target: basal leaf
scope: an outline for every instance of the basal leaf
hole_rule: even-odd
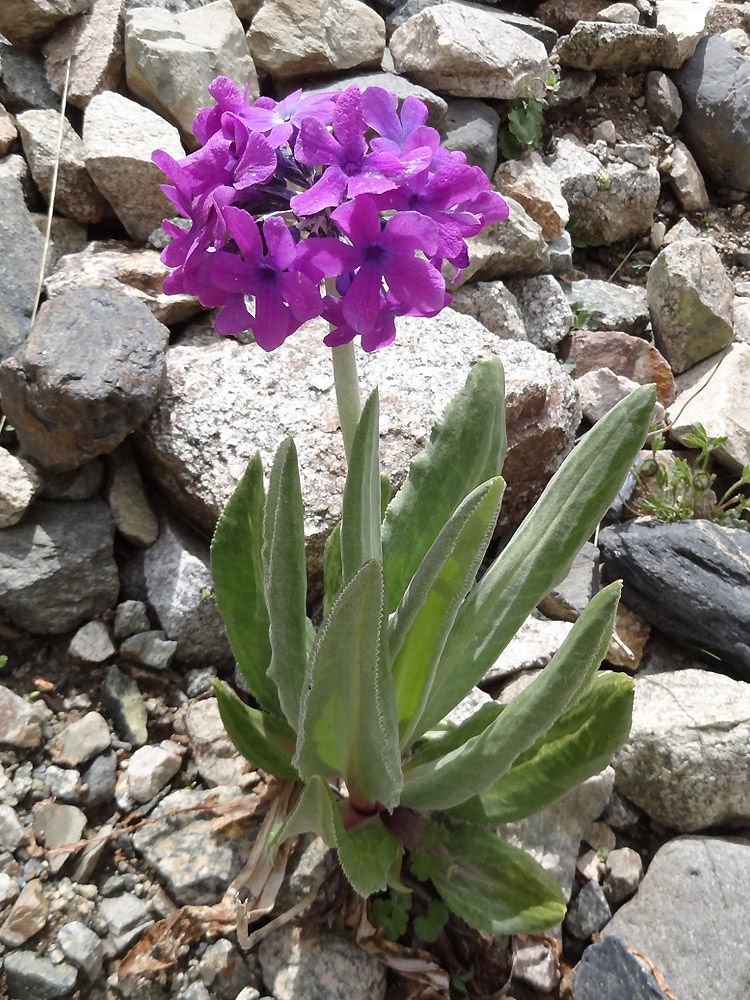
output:
[[[288,838],[306,833],[312,833],[320,837],[328,847],[334,847],[336,842],[333,812],[335,808],[328,786],[322,779],[315,777],[302,786],[299,798],[284,822],[274,831],[269,839],[269,848],[274,855],[277,850]]]
[[[384,656],[383,602],[384,594],[381,565],[374,559],[364,565],[342,591],[320,629],[310,655],[301,708],[298,746],[295,763],[303,777],[344,778],[350,791],[362,803],[380,802],[388,809],[396,805],[402,782],[394,689]]]
[[[485,730],[490,724],[494,722],[505,706],[495,701],[482,704],[475,713],[459,725],[451,725],[439,735],[432,735],[420,743],[408,762],[408,768],[413,769],[421,765],[445,756]]]
[[[217,607],[225,623],[232,651],[243,679],[258,702],[268,710],[282,715],[276,686],[266,674],[271,661],[269,621],[264,592],[264,573],[262,557],[264,496],[263,473],[260,455],[256,453],[229,500],[215,530],[211,546],[211,567]]]
[[[348,880],[357,893],[366,897],[387,887],[389,873],[393,870],[402,854],[402,846],[384,826],[379,816],[375,815],[350,830],[345,830],[338,807],[334,805],[334,816],[337,852],[342,869]]]
[[[299,776],[292,762],[295,734],[282,718],[275,717],[246,705],[234,692],[217,679],[213,684],[223,724],[237,750],[254,766],[284,780],[298,780]]]
[[[482,361],[473,367],[464,387],[453,399],[433,429],[430,442],[412,461],[406,481],[388,506],[383,525],[383,555],[387,592],[386,610],[391,613],[396,609],[406,588],[436,537],[463,499],[474,489],[499,474],[505,455],[504,385],[502,367],[499,361]]]
[[[306,614],[306,571],[303,508],[296,451],[293,440],[287,438],[278,449],[271,472],[264,516],[264,537],[262,556],[265,572],[265,597],[269,618],[272,655],[268,675],[276,685],[282,710],[291,727],[296,727],[299,713],[299,703],[307,662],[308,621]]]
[[[486,673],[536,605],[565,577],[576,554],[593,532],[623,482],[648,431],[655,398],[655,388],[648,386],[637,389],[596,423],[555,474],[544,493],[505,548],[462,605],[445,646],[423,716],[415,733],[425,732],[445,717]]]
[[[401,746],[407,746],[414,726],[420,717],[427,699],[440,655],[459,608],[473,582],[496,523],[505,483],[499,477],[478,487],[465,499],[439,534],[418,568],[389,624],[388,637],[398,709]]]
[[[508,844],[491,831],[464,823],[436,821],[426,829],[423,850],[438,863],[431,866],[430,877],[438,892],[453,912],[473,927],[485,933],[500,935],[539,932],[559,923],[565,915],[566,907],[561,890],[555,879],[525,852]]]
[[[484,793],[451,810],[452,814],[468,821],[496,825],[522,819],[552,804],[573,788],[607,766],[613,754],[626,740],[630,729],[633,697],[633,680],[624,674],[604,672],[597,675],[586,690],[554,725],[517,759],[512,768]]]
[[[343,586],[343,573],[341,555],[341,525],[340,520],[334,527],[325,542],[323,560],[324,591],[323,600],[323,607],[324,617],[328,615],[333,604]]]
[[[588,683],[598,667],[611,639],[620,586],[618,582],[604,589],[592,599],[555,655],[529,686],[517,695],[492,724],[481,733],[440,759],[409,770],[402,794],[402,804],[418,810],[447,809],[487,790],[510,769],[515,760],[555,723],[583,685]]]
[[[375,389],[367,399],[355,432],[343,497],[341,528],[341,551],[343,578],[345,582],[351,579],[360,567],[370,559],[382,560],[381,531],[381,486],[379,464],[379,412],[378,393]]]

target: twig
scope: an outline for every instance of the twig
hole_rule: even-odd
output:
[[[701,385],[690,395],[670,422],[647,434],[646,441],[652,437],[665,432],[669,432],[676,424],[679,418],[690,403],[702,392],[706,389],[716,374],[720,366],[726,358],[732,345],[730,343],[723,351],[722,355],[717,363],[711,371],[705,382]]]
[[[640,243],[640,238],[628,252],[612,273],[606,280],[610,282],[613,280],[638,247]]]

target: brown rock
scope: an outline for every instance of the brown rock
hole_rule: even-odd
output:
[[[559,179],[536,152],[529,152],[519,159],[508,161],[500,166],[493,179],[493,183],[503,194],[512,196],[541,228],[545,240],[552,240],[562,236],[569,219],[569,210],[561,190]]]
[[[93,0],[90,10],[62,24],[44,46],[47,77],[52,88],[58,93],[62,93],[68,57],[72,57],[68,95],[68,101],[77,107],[84,108],[94,95],[107,90],[116,90],[123,70],[124,58],[122,39],[122,27],[124,0]]]
[[[0,103],[0,157],[4,157],[12,144],[16,139],[18,135],[13,116],[8,112],[4,106]]]
[[[25,885],[0,929],[0,943],[9,948],[18,948],[45,927],[49,910],[49,906],[40,884],[37,880],[32,880]]]
[[[41,725],[33,706],[0,683],[0,745],[8,745],[22,749],[36,748],[41,742],[42,736]]]
[[[651,625],[644,619],[620,601],[617,612],[615,623],[614,636],[609,646],[605,659],[611,664],[625,669],[633,673],[638,670],[642,659],[645,646],[651,634]]]
[[[598,331],[578,330],[573,333],[564,347],[564,357],[575,362],[573,374],[577,378],[586,373],[601,368],[607,368],[642,385],[655,383],[657,387],[657,398],[665,407],[674,400],[675,382],[669,364],[655,347],[639,337],[616,331]]]
[[[0,10],[0,32],[15,46],[22,48],[31,46],[50,33],[59,22],[87,10],[91,5],[92,0],[3,0]]]

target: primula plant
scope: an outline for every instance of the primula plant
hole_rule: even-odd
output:
[[[219,308],[215,329],[227,335],[250,329],[261,349],[273,350],[314,315],[326,318],[348,468],[340,521],[326,546],[324,616],[317,630],[308,617],[303,508],[294,442],[281,443],[265,486],[261,458],[255,455],[219,521],[211,547],[215,597],[252,705],[219,682],[215,687],[224,724],[239,752],[278,781],[278,821],[266,841],[272,853],[293,836],[312,831],[336,850],[345,876],[362,897],[387,888],[405,892],[404,875],[429,883],[454,913],[482,932],[507,933],[538,931],[561,921],[566,907],[559,886],[536,862],[495,835],[495,826],[536,812],[603,767],[629,730],[632,692],[628,677],[597,671],[612,633],[619,586],[613,584],[595,597],[549,665],[510,705],[486,704],[458,726],[444,720],[475,686],[541,599],[558,583],[612,501],[645,437],[654,399],[652,387],[638,390],[601,420],[560,468],[534,509],[478,583],[474,581],[496,525],[504,488],[500,473],[506,448],[502,367],[496,359],[476,363],[393,499],[379,469],[378,391],[360,408],[353,340],[368,352],[393,342],[399,315],[435,316],[449,300],[442,273],[446,263],[457,273],[469,262],[465,239],[508,212],[482,171],[442,148],[423,103],[409,96],[402,104],[380,87],[249,103],[231,82],[219,78],[210,88],[217,105],[198,114],[194,128],[202,148],[177,163],[161,152],[154,157],[173,185],[164,188],[187,225],[165,224],[173,239],[162,258],[174,269],[165,287],[197,295],[205,306]]]

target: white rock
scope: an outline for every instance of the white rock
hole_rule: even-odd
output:
[[[540,226],[531,218],[521,205],[511,197],[506,197],[510,212],[507,219],[490,224],[478,235],[467,239],[470,260],[468,265],[462,272],[458,283],[459,287],[472,279],[489,280],[523,274],[535,274],[547,268],[550,260],[550,253]]]
[[[520,341],[526,339],[526,330],[515,297],[503,282],[498,281],[480,282],[464,285],[455,292],[451,306],[454,310],[471,316],[500,338]]]
[[[84,973],[89,980],[95,980],[101,972],[104,959],[104,948],[101,940],[96,933],[80,921],[72,921],[63,925],[57,932],[57,939],[65,957]]]
[[[182,761],[181,756],[160,746],[145,745],[137,749],[130,759],[127,772],[129,793],[136,802],[147,802],[157,794],[174,776],[180,769]]]
[[[31,464],[13,455],[4,448],[0,448],[0,529],[16,524],[21,518],[43,485],[41,479]]]
[[[677,69],[693,54],[698,42],[706,33],[706,27],[709,14],[714,6],[713,0],[656,0],[656,29],[665,37],[661,65],[665,69]]]
[[[154,149],[162,149],[178,160],[184,155],[177,130],[153,112],[119,94],[108,92],[95,96],[87,107],[84,119],[84,153],[86,165],[97,186],[110,203],[131,237],[136,241],[145,242],[151,232],[160,225],[163,219],[173,214],[173,208],[159,188],[165,179],[151,159]]]
[[[459,97],[481,97],[511,99],[519,95],[534,80],[547,81],[551,68],[544,45],[521,30],[507,23],[494,12],[480,7],[469,8],[453,2],[427,8],[410,18],[390,38],[390,48],[397,71],[427,87]]]
[[[577,378],[576,382],[580,397],[583,416],[593,424],[599,420],[620,401],[638,388],[640,384],[624,376],[618,375],[607,367],[589,371]]]
[[[637,889],[643,877],[643,864],[640,855],[631,848],[625,847],[609,852],[606,861],[606,874],[603,887],[608,900],[613,903],[620,903],[633,894]]]
[[[158,8],[137,7],[127,12],[125,20],[125,65],[128,88],[154,111],[177,124],[184,134],[191,135],[193,119],[200,109],[214,103],[208,94],[208,85],[219,75],[235,81],[241,88],[249,84],[251,101],[259,94],[256,71],[250,56],[244,30],[230,0],[216,0],[203,6],[177,14]]]
[[[558,177],[544,162],[538,152],[527,152],[520,159],[508,161],[500,166],[494,176],[493,182],[500,192],[514,198],[526,211],[533,220],[541,227],[545,240],[552,240],[561,237],[569,220],[569,212],[567,203],[563,197]]]
[[[744,54],[750,45],[750,36],[743,28],[735,27],[720,33],[723,38],[737,51]]]
[[[750,298],[738,296],[735,296],[733,312],[734,318],[734,335],[736,340],[750,345]]]
[[[544,667],[558,650],[573,628],[573,623],[564,621],[554,621],[532,616],[527,619],[483,678],[487,681],[496,680],[523,671]]]
[[[36,747],[42,742],[42,732],[37,712],[34,706],[17,695],[4,685],[0,684],[0,744],[23,749]]]
[[[634,6],[628,3],[621,3],[617,2],[599,11],[596,20],[607,21],[623,24],[627,23],[632,24],[638,24],[640,17],[639,10]]]
[[[250,770],[250,765],[237,751],[228,736],[221,720],[217,701],[214,697],[193,702],[189,708],[185,719],[187,733],[197,768],[200,775],[207,787],[214,787],[224,785],[241,785],[243,780]]]
[[[548,351],[554,350],[559,343],[570,331],[574,321],[573,313],[565,294],[557,280],[551,275],[544,274],[523,278],[513,278],[508,280],[508,287],[515,297],[526,330],[526,339],[540,349]]]
[[[376,12],[359,0],[280,0],[265,0],[260,10],[253,19],[248,34],[249,49],[255,64],[279,79],[330,72],[358,67],[379,67],[385,47],[385,22]]]
[[[86,10],[91,4],[91,0],[3,0],[0,10],[0,31],[14,45],[24,48],[29,47],[51,32],[59,22]]]
[[[680,140],[675,140],[673,149],[666,172],[669,178],[670,184],[684,211],[689,212],[706,211],[710,208],[710,203],[702,174],[695,160],[687,147]]]
[[[108,723],[103,716],[96,712],[89,712],[79,720],[68,725],[61,734],[56,752],[56,759],[63,763],[69,764],[73,766],[83,763],[100,753],[110,748],[112,738]]]

